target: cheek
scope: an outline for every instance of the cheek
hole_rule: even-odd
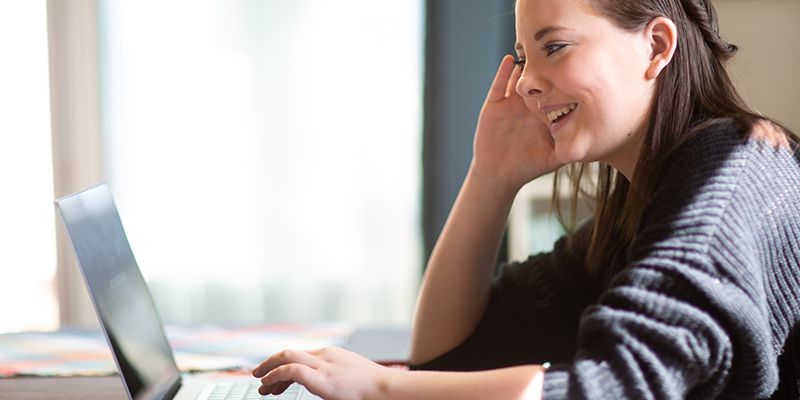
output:
[[[601,135],[613,126],[618,113],[615,110],[623,109],[615,97],[614,91],[610,90],[610,86],[604,81],[602,76],[590,75],[582,75],[579,79],[573,80],[572,85],[574,92],[573,96],[578,103],[581,110],[580,116],[577,120],[578,124],[577,128],[587,132],[582,134],[590,134],[594,136]]]
[[[577,102],[584,110],[582,119],[595,119],[600,111],[604,109],[611,93],[609,89],[613,86],[608,80],[608,76],[603,70],[602,66],[597,66],[592,57],[575,57],[575,61],[565,64],[558,74],[559,89],[569,98]]]
[[[579,161],[589,162],[599,160],[602,156],[618,146],[624,133],[620,135],[625,122],[625,111],[624,102],[619,100],[619,92],[612,90],[611,84],[604,80],[602,75],[585,74],[569,82],[573,90],[570,97],[574,98],[579,104],[581,112],[575,122],[572,133],[568,135],[564,135],[556,140],[556,158],[561,162],[569,163]]]
[[[625,99],[631,96],[631,88],[632,76],[625,65],[620,65],[620,60],[613,59],[616,55],[612,53],[594,52],[589,51],[579,56],[562,71],[565,85],[569,86],[573,96],[580,102],[584,103],[590,110],[586,113],[593,119],[601,121],[615,119],[615,115],[624,115],[628,101]]]
[[[563,65],[559,72],[559,91],[579,104],[582,110],[580,117],[576,119],[572,134],[564,135],[556,140],[556,157],[560,162],[596,161],[613,152],[625,143],[627,135],[639,127],[643,110],[647,108],[648,100],[642,91],[643,85],[636,80],[630,68],[620,64],[620,60],[614,60],[611,54],[583,54],[580,58],[576,57],[573,62]]]
[[[603,68],[602,64],[598,64],[595,68],[588,67],[583,71],[590,71],[581,75],[577,75],[572,84],[575,89],[575,96],[578,102],[583,105],[583,112],[580,119],[583,129],[589,130],[591,134],[602,140],[615,136],[618,132],[628,130],[632,125],[630,120],[640,113],[642,104],[644,100],[640,94],[640,89],[630,86],[630,80],[620,79],[618,75],[620,71],[609,71]]]

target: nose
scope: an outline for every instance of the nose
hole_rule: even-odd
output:
[[[521,76],[517,83],[516,88],[517,92],[521,97],[533,99],[540,97],[544,90],[544,83],[542,79],[536,76],[527,67],[524,68]]]

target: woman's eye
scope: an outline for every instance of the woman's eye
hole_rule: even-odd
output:
[[[566,44],[549,44],[543,46],[543,50],[546,51],[547,56],[549,56],[557,52],[567,46]]]

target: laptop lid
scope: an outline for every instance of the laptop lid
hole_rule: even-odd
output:
[[[152,298],[135,260],[122,225],[108,185],[104,183],[56,200],[57,205],[94,305],[98,317],[130,399],[157,399],[172,398],[181,384],[180,374]]]

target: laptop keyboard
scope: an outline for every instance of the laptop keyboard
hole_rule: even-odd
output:
[[[207,398],[209,400],[251,400],[262,399],[269,400],[273,399],[286,400],[299,400],[302,394],[299,386],[295,385],[290,386],[285,392],[278,396],[271,395],[263,396],[259,394],[257,390],[261,383],[216,383],[211,393]]]

